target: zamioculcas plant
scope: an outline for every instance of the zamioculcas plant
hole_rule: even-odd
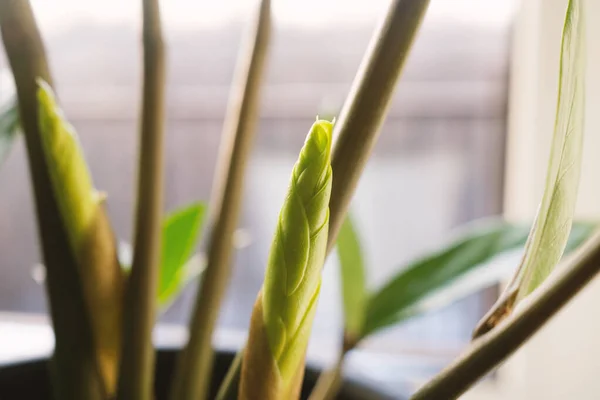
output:
[[[504,276],[490,263],[500,253],[525,250],[523,261],[495,307],[477,328],[474,342],[459,359],[416,393],[414,399],[450,399],[458,396],[522,344],[600,270],[600,237],[593,222],[572,222],[581,161],[584,91],[583,1],[570,0],[564,27],[556,125],[544,197],[532,228],[494,219],[469,226],[444,246],[410,263],[380,289],[369,291],[357,224],[346,215],[356,186],[377,138],[401,71],[426,10],[429,0],[393,0],[373,37],[337,122],[318,120],[311,127],[292,174],[286,198],[282,206],[266,266],[266,275],[252,313],[247,342],[239,351],[216,395],[218,399],[270,400],[298,399],[303,382],[306,352],[321,285],[321,273],[327,253],[336,248],[341,266],[344,321],[339,360],[332,369],[323,373],[309,399],[333,399],[342,384],[344,357],[377,331],[449,303]],[[224,130],[211,204],[196,202],[162,217],[165,57],[158,0],[142,0],[144,67],[140,130],[138,179],[133,256],[129,260],[118,247],[104,206],[111,197],[96,190],[76,135],[59,106],[40,35],[28,0],[0,1],[0,32],[15,80],[17,99],[0,112],[0,164],[20,131],[25,139],[43,259],[47,274],[46,286],[55,338],[55,348],[50,367],[55,399],[77,400],[153,400],[155,353],[151,338],[156,315],[167,307],[187,283],[200,275],[199,294],[191,318],[189,341],[181,350],[170,388],[170,400],[197,400],[209,397],[213,359],[212,337],[230,273],[234,235],[241,206],[245,171],[253,140],[270,33],[270,0],[262,0],[239,59]],[[207,227],[206,263],[194,250],[204,219]],[[552,272],[564,252],[572,251],[590,236],[585,245],[556,272]]]

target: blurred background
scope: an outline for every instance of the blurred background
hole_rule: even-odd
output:
[[[511,122],[517,131],[526,131],[528,120],[509,118],[509,103],[540,105],[553,99],[554,68],[549,71],[547,86],[535,86],[536,99],[521,97],[521,88],[531,88],[542,60],[557,66],[560,31],[555,28],[567,1],[547,0],[433,0],[402,77],[377,146],[362,179],[352,207],[367,260],[370,287],[378,287],[411,260],[445,241],[452,229],[477,218],[505,213],[507,190],[511,190],[509,213],[527,219],[534,213],[547,151],[538,152],[532,173],[508,169],[505,161],[519,156],[513,140],[506,151]],[[272,234],[294,160],[315,115],[334,116],[340,110],[377,22],[385,11],[388,0],[273,0],[274,30],[255,146],[246,179],[245,200],[238,238],[234,274],[218,324],[223,331],[244,333],[257,291],[261,284]],[[118,237],[128,242],[132,234],[141,61],[139,2],[72,0],[32,1],[46,44],[57,89],[65,112],[79,134],[98,189],[108,192],[108,209]],[[237,0],[163,0],[164,22],[168,47],[166,211],[209,197],[230,83],[243,29],[251,16],[254,2]],[[41,314],[47,310],[39,267],[40,259],[23,143],[20,139],[0,171],[0,311]],[[434,369],[452,357],[468,342],[473,326],[498,295],[494,286],[436,312],[380,334],[365,345],[373,352],[401,360]],[[336,256],[328,259],[312,343],[333,358],[341,327],[341,307]],[[185,324],[193,301],[196,285],[192,285],[161,318],[163,322]],[[6,98],[13,86],[4,53],[0,53],[0,98]],[[539,44],[545,29],[553,29],[545,48]],[[532,62],[515,68],[515,53]],[[553,25],[544,25],[544,12],[554,16]],[[527,160],[513,164],[527,170]],[[522,86],[514,86],[515,70]],[[532,123],[540,123],[536,113]]]

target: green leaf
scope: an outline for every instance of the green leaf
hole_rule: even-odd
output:
[[[345,220],[340,230],[336,243],[341,272],[342,291],[345,323],[345,333],[352,340],[359,338],[363,327],[365,316],[367,295],[366,290],[364,263],[359,239],[354,227],[354,224],[349,214]]]
[[[432,292],[415,304],[406,308],[394,316],[391,323],[396,323],[420,315],[446,307],[459,300],[497,283],[510,276],[511,267],[502,256],[506,254],[514,259],[522,258],[523,250],[522,246],[512,249],[497,255],[486,262],[475,266],[472,270],[456,279],[452,283]],[[565,252],[565,256],[575,250],[598,229],[598,224],[594,224],[582,222],[574,222]]]
[[[566,247],[573,220],[579,183],[584,124],[585,93],[585,31],[583,2],[579,0],[570,0],[568,6],[564,23],[561,52],[557,111],[545,187],[542,200],[528,238],[524,256],[513,277],[502,293],[497,301],[475,328],[474,337],[480,336],[490,331],[514,309],[515,305],[538,287],[549,275],[557,265]]]
[[[363,336],[412,316],[415,313],[408,310],[430,295],[452,284],[458,279],[495,256],[505,251],[524,245],[528,231],[526,227],[512,225],[503,221],[493,220],[473,224],[465,228],[463,233],[441,249],[410,264],[384,286],[370,297],[367,308],[367,316],[363,332]]]
[[[90,235],[89,230],[93,228],[95,219],[103,200],[103,196],[94,187],[90,173],[77,135],[75,131],[65,118],[55,99],[52,89],[46,82],[39,80],[38,85],[39,122],[42,142],[52,184],[71,245],[74,252],[79,258],[86,239]]]
[[[168,214],[163,221],[162,234],[162,248],[157,297],[159,305],[164,309],[173,302],[184,287],[192,280],[198,277],[203,271],[206,265],[205,255],[199,253],[191,256],[203,223],[207,207],[205,203],[198,202],[178,209]],[[132,247],[128,242],[120,242],[118,252],[119,260],[124,274],[129,274],[131,269]]]
[[[112,394],[116,384],[120,347],[121,325],[123,321],[121,310],[123,303],[124,281],[116,253],[116,245],[111,225],[104,207],[105,196],[96,190],[75,130],[68,122],[57,102],[51,87],[44,80],[38,79],[37,99],[38,103],[38,120],[41,148],[51,185],[65,233],[76,262],[78,282],[83,295],[94,343],[99,371],[106,385],[107,393]]]
[[[205,215],[206,204],[198,202],[170,213],[165,219],[163,223],[162,246],[158,292],[158,303],[163,306],[171,302],[195,274],[199,274],[198,267],[198,258],[190,258],[198,237],[199,232]]]
[[[10,150],[19,130],[19,123],[18,104],[16,98],[12,98],[8,103],[4,105],[0,111],[0,167],[2,165],[8,155]]]
[[[572,224],[579,182],[584,125],[585,59],[585,46],[584,41],[585,31],[583,1],[571,0],[568,7],[563,32],[560,67],[558,100],[555,127],[544,193],[537,217],[530,234],[530,243],[525,254],[522,265],[517,272],[518,299],[522,299],[538,287],[547,277],[556,266],[564,251]]]
[[[446,247],[407,266],[386,285],[369,299],[367,311],[367,321],[363,336],[371,334],[381,329],[404,321],[408,319],[449,305],[458,300],[500,281],[510,275],[509,266],[499,258],[504,255],[521,256],[526,242],[529,225],[508,223],[500,220],[488,220],[468,225],[463,233]],[[575,250],[599,228],[599,224],[591,222],[574,222],[565,252],[567,254]]]

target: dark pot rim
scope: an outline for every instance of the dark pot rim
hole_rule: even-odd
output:
[[[48,357],[13,363],[8,365],[0,366],[0,399],[6,400],[19,399],[50,399],[51,388],[48,370]],[[350,378],[345,378],[339,394],[337,398],[341,400],[385,400],[398,399],[398,395],[394,396],[372,382]],[[156,400],[162,400],[167,398],[171,378],[178,350],[177,348],[162,348],[157,351],[156,373],[155,386]],[[220,350],[216,352],[213,374],[213,379],[210,398],[214,398],[218,385],[225,375],[231,362],[236,354],[232,351]],[[306,369],[301,399],[307,398],[320,373],[320,369],[309,363]]]

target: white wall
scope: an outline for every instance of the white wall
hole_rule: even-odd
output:
[[[542,193],[555,113],[561,32],[567,0],[523,0],[517,19],[513,53],[505,207],[508,218],[531,220]],[[600,316],[598,312],[600,304],[600,280],[596,279],[499,370],[497,379],[484,382],[465,395],[464,399],[490,400],[497,399],[591,400],[600,398]],[[587,0],[588,56],[586,127],[582,176],[577,213],[581,217],[600,217],[600,100],[600,47],[596,44],[600,35],[600,0]]]

